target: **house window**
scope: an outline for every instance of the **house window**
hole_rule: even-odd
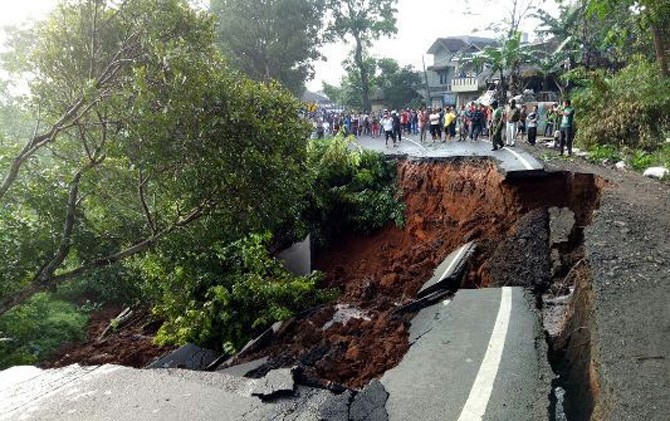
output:
[[[445,71],[441,71],[440,73],[439,71],[440,85],[447,85],[449,82],[448,77],[448,73]]]

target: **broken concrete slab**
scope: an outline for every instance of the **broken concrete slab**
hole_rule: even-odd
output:
[[[413,313],[419,311],[424,308],[428,307],[452,295],[453,293],[447,290],[438,290],[417,300],[415,300],[396,309],[393,311],[394,316],[401,316],[409,313]]]
[[[174,351],[161,357],[145,368],[181,368],[193,370],[206,370],[213,362],[221,357],[221,354],[215,351],[203,348],[191,343],[189,343]]]
[[[258,384],[252,389],[251,396],[256,396],[263,400],[270,400],[282,396],[293,395],[295,390],[295,383],[292,368],[283,368],[272,370],[264,377],[258,380]]]
[[[353,401],[350,406],[349,415],[350,420],[355,421],[387,421],[389,418],[385,406],[389,396],[387,391],[379,380],[375,379],[370,382],[362,391],[356,394]]]
[[[476,246],[474,242],[469,242],[454,250],[436,269],[433,275],[422,287],[417,295],[418,299],[440,290],[456,289],[460,286],[458,283],[465,267],[465,264],[474,251]]]
[[[248,373],[252,372],[263,365],[268,362],[268,357],[265,357],[245,363],[235,365],[216,370],[218,372],[237,377],[246,377]]]
[[[331,421],[349,421],[349,413],[350,405],[353,399],[353,392],[350,390],[346,390],[345,392],[339,395],[334,395],[325,402],[323,404],[319,410],[318,416],[320,420]]]
[[[275,323],[269,328],[262,333],[257,337],[249,341],[236,356],[236,358],[240,358],[257,351],[269,344],[272,338],[281,328],[284,322],[280,321]]]

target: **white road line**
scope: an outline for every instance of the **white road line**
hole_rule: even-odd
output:
[[[504,150],[514,155],[523,165],[527,170],[533,170],[535,169],[529,161],[528,161],[519,154],[505,146]],[[492,142],[488,140],[484,140],[485,142],[490,143]]]
[[[472,387],[468,398],[457,421],[477,421],[481,420],[485,413],[500,363],[505,343],[511,312],[511,303],[512,291],[510,287],[502,287],[500,306],[494,327],[487,350],[474,383]]]
[[[427,151],[429,150],[422,145],[414,141],[410,138],[409,137],[405,137],[403,138],[413,143],[421,148],[425,151]]]
[[[440,282],[446,278],[447,273],[451,271],[453,267],[460,259],[462,255],[465,251],[468,245],[467,243],[466,245],[462,246],[455,257],[443,273],[441,277],[439,278],[438,282]]]

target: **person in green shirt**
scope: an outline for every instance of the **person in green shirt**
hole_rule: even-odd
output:
[[[498,108],[498,101],[494,100],[491,104],[491,108],[493,109],[491,127],[491,135],[493,146],[492,150],[495,151],[504,146],[504,141],[503,143],[502,136],[503,128],[505,124],[504,121],[502,108]]]
[[[564,156],[564,150],[567,148],[568,155],[572,156],[572,146],[574,135],[574,109],[571,105],[571,100],[565,100],[561,111],[560,112],[561,117],[560,130],[561,135],[560,138],[560,154]]]

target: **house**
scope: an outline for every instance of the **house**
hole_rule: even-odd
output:
[[[461,63],[460,58],[474,54],[481,51],[488,46],[494,46],[498,44],[494,39],[474,36],[456,36],[452,37],[439,38],[432,44],[426,53],[433,56],[433,64],[426,69],[426,76],[428,80],[428,91],[427,96],[432,107],[459,106],[477,98],[486,90],[487,80],[490,75],[485,72],[474,73],[466,69]]]

